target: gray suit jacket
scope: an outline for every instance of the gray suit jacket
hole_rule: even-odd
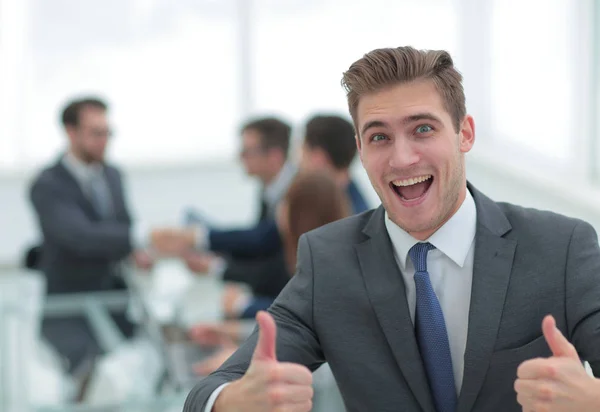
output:
[[[105,168],[106,177],[115,209],[115,219],[108,221],[102,221],[98,213],[83,192],[77,181],[60,161],[46,169],[34,180],[30,192],[30,198],[35,210],[43,237],[43,242],[40,267],[47,277],[49,293],[65,293],[113,289],[116,281],[114,276],[115,264],[129,254],[132,248],[130,237],[131,219],[125,203],[120,173],[116,168],[109,166]]]
[[[270,309],[277,322],[277,355],[279,360],[303,364],[313,370],[326,361],[330,364],[349,412],[378,411],[435,412],[409,314],[404,285],[384,223],[384,210],[381,208],[328,225],[302,236],[299,247],[297,272]],[[541,321],[546,314],[553,314],[559,328],[573,342],[583,360],[589,360],[596,374],[600,374],[600,252],[595,231],[585,222],[551,213],[494,202],[470,186],[477,208],[477,223],[473,281],[463,381],[457,412],[521,412],[513,386],[518,365],[525,360],[551,354],[541,332]],[[242,376],[248,366],[257,338],[256,330],[246,343],[216,372],[199,383],[188,396],[185,412],[202,412],[209,396],[218,386]]]

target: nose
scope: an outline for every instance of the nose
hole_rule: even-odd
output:
[[[389,164],[392,168],[399,169],[403,169],[414,165],[418,163],[420,159],[420,156],[414,144],[411,140],[400,137],[394,140],[393,151],[392,155],[390,157]]]

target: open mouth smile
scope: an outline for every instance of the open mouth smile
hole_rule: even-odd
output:
[[[434,178],[432,175],[422,175],[404,179],[400,179],[390,182],[390,187],[396,194],[403,204],[407,206],[414,206],[420,204],[426,197],[433,182]]]

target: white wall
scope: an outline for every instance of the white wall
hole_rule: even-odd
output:
[[[257,187],[254,181],[244,176],[242,170],[233,163],[220,162],[215,164],[185,165],[174,167],[160,167],[130,170],[125,170],[130,201],[133,212],[139,221],[148,226],[179,223],[185,206],[196,206],[218,222],[242,224],[252,221],[256,213],[255,192]],[[503,166],[502,160],[476,152],[468,155],[468,179],[478,188],[494,199],[555,211],[588,220],[600,231],[600,195],[589,188],[581,187],[575,182],[567,186],[561,186],[549,179]],[[36,223],[27,198],[27,189],[31,176],[22,175],[0,176],[0,202],[2,206],[0,216],[0,264],[11,264],[19,261],[26,246],[38,239]],[[379,205],[378,200],[361,167],[356,165],[356,177],[372,206]]]
[[[531,168],[526,165],[521,169],[513,166],[509,167],[504,161],[493,154],[474,151],[468,155],[467,167],[469,180],[479,189],[496,201],[504,201],[545,210],[550,210],[566,215],[583,219],[589,222],[600,232],[600,188],[591,186],[577,178],[556,180],[541,172],[537,174],[531,172]]]

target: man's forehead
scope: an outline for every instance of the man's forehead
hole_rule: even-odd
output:
[[[249,144],[260,144],[262,140],[262,136],[260,132],[258,130],[254,129],[247,129],[242,132],[242,136],[243,140]]]
[[[432,81],[418,81],[391,86],[374,93],[364,95],[360,98],[357,110],[357,122],[360,131],[366,122],[377,120],[384,120],[396,122],[400,122],[417,114],[426,113],[430,113],[441,119],[449,118],[440,95]]]
[[[80,110],[79,115],[80,120],[84,119],[89,120],[101,120],[106,119],[106,111],[100,108],[95,107],[91,106],[85,106]]]

